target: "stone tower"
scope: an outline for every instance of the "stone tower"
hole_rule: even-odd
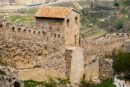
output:
[[[65,44],[64,42],[65,46],[69,47],[70,46],[79,46],[79,27],[80,13],[77,11],[71,8],[63,7],[43,7],[39,9],[35,16],[36,18],[37,27],[40,28],[45,29],[49,29],[55,31],[56,31],[63,34],[65,42]]]

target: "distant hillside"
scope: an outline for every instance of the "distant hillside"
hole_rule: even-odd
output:
[[[32,4],[43,3],[56,2],[65,2],[70,1],[68,2],[73,1],[82,1],[80,0],[0,0],[0,5],[12,5],[16,4],[21,5],[25,5]]]

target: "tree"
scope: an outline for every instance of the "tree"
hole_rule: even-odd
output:
[[[115,59],[114,57],[113,67],[116,73],[119,74],[124,74],[124,78],[126,79],[130,79],[129,76],[130,78],[130,53],[126,53],[120,52],[116,57]]]
[[[115,7],[119,7],[120,6],[118,2],[115,2],[114,5]]]
[[[124,20],[117,20],[117,21],[115,25],[116,29],[119,30],[123,28],[124,24]]]

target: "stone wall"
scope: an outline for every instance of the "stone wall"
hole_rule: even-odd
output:
[[[97,83],[98,80],[96,79],[104,80],[112,77],[113,73],[112,66],[112,60],[108,59],[105,58],[108,56],[110,57],[114,49],[118,50],[123,48],[121,47],[125,46],[123,45],[130,41],[130,34],[128,33],[115,33],[113,34],[108,34],[105,36],[100,38],[87,41],[85,41],[83,42],[84,52],[84,56],[85,70],[86,78],[90,80],[95,81],[95,79]],[[127,46],[123,47],[126,48],[126,47]]]
[[[84,72],[87,80],[90,81],[99,82],[100,81],[99,78],[99,59],[96,59],[94,60],[88,64],[85,64],[85,71]]]
[[[69,62],[66,57],[66,60],[65,57],[64,38],[60,33],[49,29],[37,29],[29,27],[17,25],[10,23],[9,23],[6,21],[1,21],[0,24],[0,54],[1,62],[8,65],[16,68],[19,69],[19,70],[21,77],[24,73],[21,74],[21,69],[29,72],[26,74],[30,75],[30,77],[34,77],[32,76],[31,76],[31,72],[27,70],[26,69],[30,69],[31,71],[36,68],[45,70],[51,70],[58,73],[66,74],[66,73],[70,67],[69,64]],[[43,71],[39,72],[42,73],[42,72]],[[36,72],[35,74],[37,74]],[[29,77],[27,78],[29,79]]]
[[[105,59],[100,59],[99,62],[99,79],[101,80],[105,80],[113,78],[114,75],[113,70],[113,60],[109,58],[103,58]]]

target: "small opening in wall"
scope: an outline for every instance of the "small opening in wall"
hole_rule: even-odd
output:
[[[31,32],[31,30],[28,31]]]
[[[76,44],[76,40],[77,36],[75,34],[75,46]]]
[[[33,35],[34,34],[37,32],[33,31]]]
[[[56,38],[56,34],[54,34],[55,39]]]
[[[78,24],[78,17],[76,15],[75,20],[75,24]]]
[[[67,19],[67,27],[71,26],[70,25],[70,21],[71,20]]]
[[[24,32],[26,32],[26,29],[24,29]]]
[[[40,31],[37,33],[40,34]]]
[[[13,32],[15,29],[15,27],[12,27]]]
[[[45,33],[46,32],[42,31],[43,35],[45,35]]]
[[[6,26],[9,26],[9,23],[7,23]]]
[[[1,25],[0,23],[0,27],[3,27],[2,23]]]
[[[58,35],[58,38],[60,38],[60,35]]]
[[[18,28],[18,31],[22,30],[20,29],[22,28]]]
[[[11,82],[11,78],[9,78],[8,81]]]

